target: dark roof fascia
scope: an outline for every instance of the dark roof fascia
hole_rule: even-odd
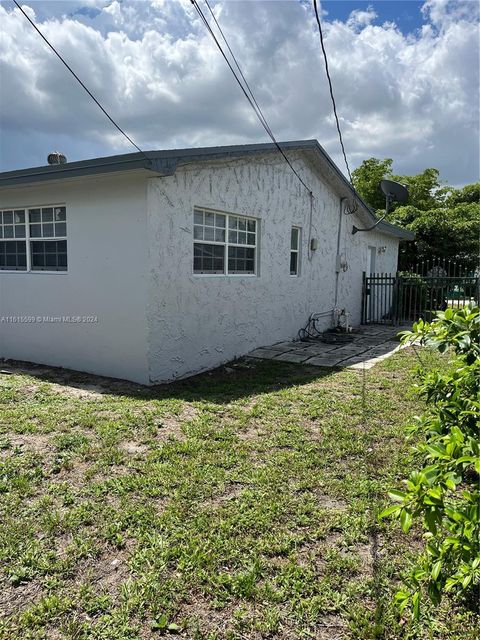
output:
[[[199,161],[224,159],[228,157],[238,157],[276,151],[276,146],[271,143],[253,144],[151,151],[143,153],[132,153],[67,163],[62,165],[50,165],[11,171],[0,173],[0,186],[13,186],[81,176],[94,175],[139,169],[145,169],[163,175],[173,175],[178,165]],[[332,162],[316,140],[290,141],[281,143],[282,148],[299,150],[317,148],[328,161]]]
[[[308,145],[315,148],[327,162],[349,192],[351,196],[362,206],[364,210],[370,217],[373,223],[377,222],[378,218],[375,212],[358,194],[336,164],[320,144],[317,140],[310,140],[306,143],[314,143]],[[392,224],[386,221],[382,221],[377,224],[376,230],[398,238],[402,240],[414,240],[415,236],[414,232],[410,231],[406,229]]]
[[[405,228],[397,226],[386,221],[381,221],[378,225],[378,230],[380,231],[396,237],[401,240],[412,241],[415,239],[415,233]]]
[[[165,150],[126,154],[68,163],[61,165],[50,165],[0,173],[0,187],[16,186],[62,179],[107,174],[121,171],[144,170],[150,171],[162,176],[173,175],[178,166],[198,161],[215,160],[274,152],[278,149],[271,143],[252,144]],[[309,140],[291,141],[279,143],[283,150],[309,150],[318,153],[331,168],[351,197],[355,198],[374,223],[378,220],[374,212],[354,190],[349,182],[317,140]],[[413,240],[414,233],[386,222],[382,222],[378,224],[378,230],[401,239]]]
[[[146,160],[141,154],[127,154],[129,155],[112,156],[112,157],[68,163],[61,165],[51,165],[27,169],[5,172],[0,174],[0,187],[31,184],[48,181],[72,178],[77,177],[99,175],[121,171],[126,171],[150,168],[151,163]]]

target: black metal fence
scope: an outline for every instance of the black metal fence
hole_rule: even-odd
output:
[[[379,274],[363,275],[362,310],[362,324],[403,324],[412,323],[420,318],[431,320],[436,311],[445,309],[449,307],[460,308],[471,303],[480,303],[479,279],[478,274],[463,274],[459,272],[454,272],[458,275],[448,275],[454,271],[428,269],[426,274],[411,272],[401,272],[395,275],[389,274]]]
[[[441,276],[452,277],[474,277],[474,270],[467,264],[458,260],[453,260],[436,257],[411,263],[403,270],[398,273],[416,274],[426,277],[437,277]]]

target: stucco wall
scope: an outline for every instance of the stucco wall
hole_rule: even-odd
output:
[[[68,272],[48,273],[0,272],[0,357],[20,359],[65,367],[148,383],[146,324],[146,285],[147,263],[146,214],[146,179],[124,175],[57,182],[42,187],[6,189],[0,193],[0,208],[19,207],[65,203],[67,208],[67,230]],[[93,323],[40,322],[26,323],[1,321],[1,317],[86,316],[97,316],[98,321]]]
[[[310,201],[307,193],[283,161],[272,155],[253,159],[233,161],[227,164],[191,165],[178,169],[174,176],[150,179],[148,190],[149,281],[148,310],[150,377],[152,381],[164,381],[207,369],[246,353],[259,346],[294,337],[312,312],[326,311],[334,307],[335,271],[340,204],[340,197],[319,178],[311,165],[297,156],[296,163],[315,195],[311,235],[318,239],[318,250],[308,259]],[[260,261],[258,276],[209,276],[193,275],[192,266],[194,205],[258,218],[260,223],[259,242]],[[367,245],[386,247],[386,252],[377,255],[376,271],[396,271],[398,241],[378,232],[351,234],[352,224],[366,225],[351,215],[343,217],[339,252],[346,255],[349,269],[340,273],[338,307],[347,309],[354,324],[359,324],[362,273],[367,267]],[[299,277],[289,276],[290,229],[293,224],[302,227],[301,268]]]

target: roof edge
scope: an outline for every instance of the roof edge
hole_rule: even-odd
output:
[[[103,157],[67,163],[59,165],[50,165],[16,170],[0,173],[0,187],[11,187],[76,177],[100,175],[122,171],[147,170],[162,176],[173,175],[179,165],[204,160],[244,156],[277,151],[277,146],[271,142],[250,144],[150,151],[143,153],[134,153]],[[361,206],[373,223],[379,222],[376,214],[358,194],[336,164],[316,139],[309,139],[282,142],[278,143],[284,150],[314,151],[326,162],[342,184],[344,188]],[[403,240],[414,240],[413,232],[381,220],[376,228],[382,232]]]

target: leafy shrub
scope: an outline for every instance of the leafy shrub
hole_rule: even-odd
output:
[[[427,412],[408,428],[418,439],[413,452],[419,466],[404,482],[404,491],[392,490],[388,494],[395,503],[384,510],[380,517],[394,516],[399,519],[404,532],[408,532],[414,522],[423,527],[425,545],[417,564],[404,581],[404,588],[395,595],[401,612],[409,608],[415,618],[419,619],[422,596],[426,593],[434,604],[439,603],[443,593],[450,592],[463,599],[463,603],[473,605],[475,593],[480,582],[480,548],[479,499],[480,460],[479,441],[480,409],[480,316],[478,307],[468,307],[458,310],[448,309],[444,312],[438,312],[431,323],[420,321],[414,324],[412,332],[403,332],[402,340],[405,344],[419,342],[443,352],[450,348],[454,353],[453,369],[448,373],[419,371],[418,393],[427,400]]]

